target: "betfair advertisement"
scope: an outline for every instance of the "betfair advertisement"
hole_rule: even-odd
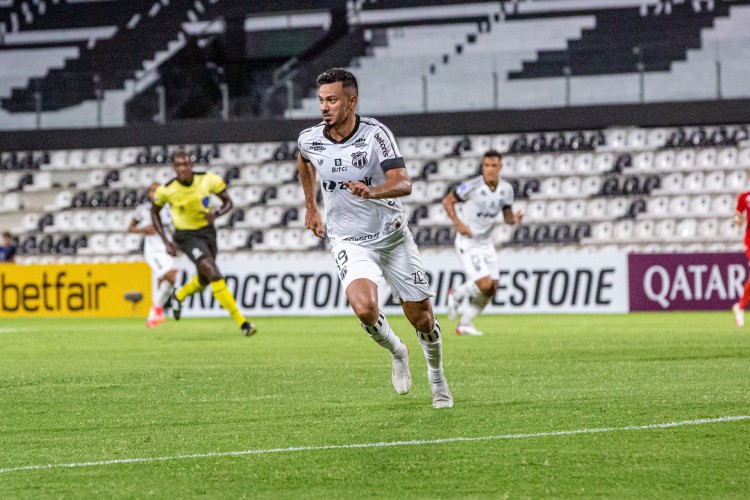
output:
[[[146,317],[150,308],[151,282],[150,268],[144,263],[104,263],[100,264],[32,265],[0,265],[0,317]]]

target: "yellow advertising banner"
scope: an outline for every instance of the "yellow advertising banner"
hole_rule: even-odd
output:
[[[72,264],[56,265],[0,265],[0,317],[147,317],[151,301],[151,275],[149,267],[143,262],[131,263]]]

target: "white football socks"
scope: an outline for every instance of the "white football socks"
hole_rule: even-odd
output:
[[[405,355],[407,351],[406,347],[392,330],[389,325],[387,320],[381,310],[376,325],[366,325],[361,323],[362,327],[374,341],[397,357]]]
[[[173,288],[173,285],[167,280],[163,280],[156,288],[152,302],[155,307],[162,307],[165,305],[169,298]]]
[[[456,300],[460,302],[466,297],[472,297],[480,293],[481,293],[475,281],[468,281],[453,290],[453,295]]]
[[[417,336],[422,347],[428,368],[428,378],[431,383],[436,383],[444,380],[444,373],[442,363],[442,342],[440,324],[435,320],[434,326],[431,332],[427,333],[417,331]]]
[[[484,309],[490,301],[491,298],[480,292],[478,294],[470,296],[467,305],[463,309],[463,313],[459,322],[460,325],[471,325],[473,321]]]

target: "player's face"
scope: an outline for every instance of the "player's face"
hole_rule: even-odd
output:
[[[173,165],[173,170],[175,171],[177,180],[182,183],[192,181],[193,174],[192,170],[193,166],[190,158],[185,155],[177,155],[174,160]]]
[[[485,157],[482,161],[482,170],[485,181],[491,183],[497,183],[499,178],[499,174],[502,168],[502,162],[500,158],[494,157]]]
[[[341,82],[331,83],[319,86],[319,101],[321,114],[325,123],[329,127],[334,127],[345,123],[356,107],[356,96],[351,96],[346,93]]]

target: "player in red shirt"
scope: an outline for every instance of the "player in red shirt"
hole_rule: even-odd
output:
[[[750,299],[750,278],[744,285],[743,294],[739,302],[733,305],[732,310],[734,314],[736,325],[741,328],[744,324],[744,313]],[[740,227],[746,220],[746,214],[750,205],[750,190],[739,194],[737,201],[736,211],[733,217],[733,222]],[[750,223],[745,227],[745,235],[744,239],[745,251],[750,262]]]

